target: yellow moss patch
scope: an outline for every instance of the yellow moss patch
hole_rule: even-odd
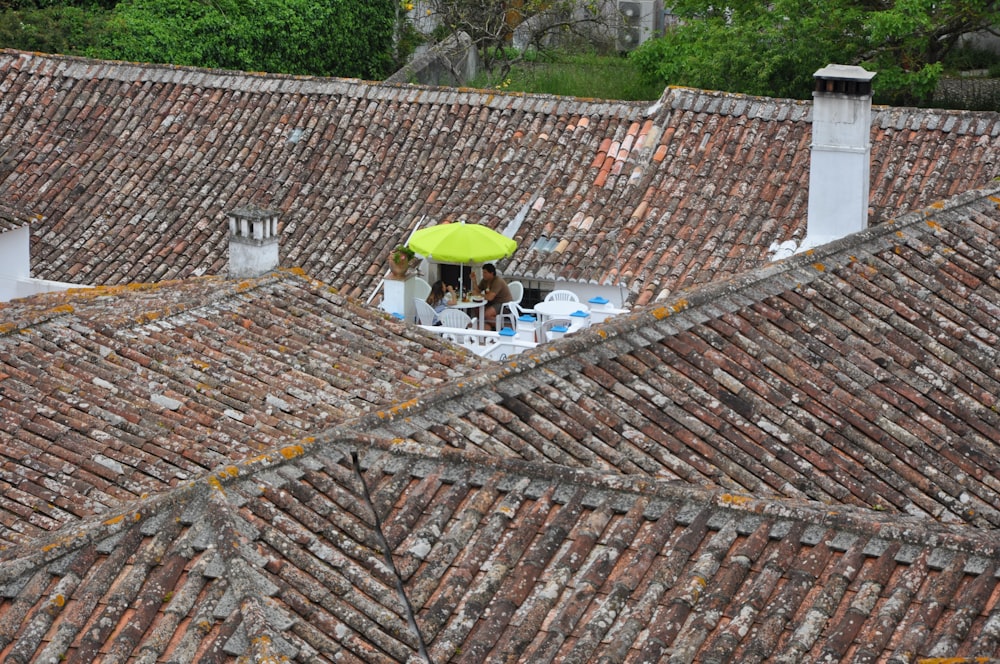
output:
[[[665,307],[658,307],[652,310],[653,316],[658,319],[663,319],[668,317],[671,315],[671,311]]]
[[[738,495],[726,493],[722,495],[720,499],[722,503],[733,505],[742,505],[751,502],[752,498],[748,496]]]
[[[222,482],[229,478],[235,477],[239,475],[239,468],[233,464],[208,477],[207,481],[213,488],[221,490],[222,488]]]
[[[273,652],[273,646],[271,640],[268,636],[261,636],[253,639],[253,644],[256,651],[253,661],[263,664],[276,664],[289,662],[288,657],[282,654]]]
[[[821,263],[814,263],[813,265],[814,269],[815,269],[820,272],[824,272],[826,269],[825,265]]]
[[[281,448],[280,452],[282,456],[286,459],[291,459],[301,455],[304,453],[304,448],[300,445],[291,445]]]
[[[419,403],[419,399],[411,399],[392,407],[390,410],[393,413],[397,413],[415,406]]]
[[[932,220],[927,220],[926,223],[930,228],[934,230],[938,230],[941,228],[940,224],[939,224]]]
[[[50,544],[48,544],[42,547],[42,552],[49,552],[64,545],[68,545],[72,540],[74,536],[67,536],[56,541]],[[76,533],[75,537],[84,537],[86,534],[85,530]]]

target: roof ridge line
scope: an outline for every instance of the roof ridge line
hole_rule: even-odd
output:
[[[245,89],[240,81],[253,80],[253,93],[341,94],[362,99],[370,99],[391,92],[391,97],[422,103],[452,104],[457,102],[497,109],[518,108],[532,113],[585,115],[574,108],[584,105],[589,109],[604,109],[603,114],[618,114],[622,108],[633,107],[637,118],[641,116],[649,101],[614,100],[464,87],[440,86],[406,83],[391,83],[355,78],[202,68],[192,66],[105,60],[73,55],[36,53],[3,47],[0,51],[0,59],[8,59],[11,66],[29,70],[37,68],[37,62],[63,65],[57,74],[71,79],[91,79],[99,69],[101,79],[198,86],[215,89]],[[550,109],[540,107],[546,103],[555,106]]]
[[[474,464],[476,468],[576,484],[600,491],[629,493],[654,499],[700,503],[710,507],[751,516],[804,522],[808,524],[846,530],[876,538],[915,544],[927,544],[985,556],[1000,555],[1000,534],[963,523],[942,523],[932,519],[899,512],[885,512],[854,505],[831,505],[817,501],[779,496],[758,497],[729,491],[724,488],[709,488],[652,476],[624,474],[514,458],[489,456],[458,449],[433,446],[411,441],[390,440],[361,434],[352,439],[343,437],[329,443],[348,459],[352,451],[373,451],[412,458],[418,461],[433,461],[455,465]],[[353,447],[363,441],[364,448]]]
[[[11,583],[24,574],[81,547],[119,534],[140,521],[151,521],[164,510],[182,503],[200,500],[221,500],[227,503],[226,487],[281,467],[300,457],[320,451],[335,451],[341,459],[350,462],[352,452],[387,454],[452,465],[474,464],[476,468],[566,482],[602,491],[634,494],[654,500],[695,501],[715,509],[751,516],[803,522],[906,543],[921,543],[982,556],[1000,556],[1000,534],[965,524],[947,524],[898,512],[882,518],[879,511],[852,505],[837,505],[780,496],[759,497],[644,475],[632,475],[512,458],[490,456],[464,450],[428,445],[407,439],[381,437],[339,425],[317,435],[303,438],[295,442],[273,447],[261,454],[219,467],[203,475],[153,495],[137,497],[113,511],[76,522],[18,544],[0,547],[0,586]]]
[[[966,192],[889,220],[845,237],[717,282],[685,288],[670,296],[668,301],[658,305],[654,304],[624,316],[617,316],[566,339],[559,347],[567,348],[573,345],[584,348],[594,343],[584,344],[581,336],[590,331],[603,337],[617,336],[648,328],[651,323],[679,321],[677,327],[683,330],[700,321],[675,318],[675,314],[685,314],[685,318],[699,318],[699,309],[706,307],[716,309],[745,304],[746,299],[757,301],[786,289],[789,278],[782,281],[780,277],[794,276],[797,284],[809,283],[831,268],[858,261],[860,255],[875,253],[894,243],[893,237],[904,237],[906,230],[917,236],[934,232],[939,220],[946,222],[959,210],[989,199],[1000,205],[1000,178],[994,184]]]
[[[990,186],[970,191],[809,250],[727,279],[678,291],[669,301],[613,317],[560,340],[519,354],[494,370],[487,369],[449,382],[422,396],[407,400],[359,417],[351,426],[362,431],[388,425],[404,433],[419,428],[420,424],[410,420],[424,413],[437,413],[438,418],[468,411],[468,401],[494,401],[519,394],[531,388],[517,385],[517,380],[530,373],[537,383],[540,370],[548,370],[553,377],[563,374],[558,368],[561,363],[573,364],[577,356],[617,354],[632,348],[643,347],[668,334],[675,334],[718,315],[718,310],[733,311],[751,301],[759,301],[787,289],[789,283],[808,284],[829,269],[857,261],[860,255],[868,255],[889,245],[906,231],[934,232],[935,219],[945,220],[958,210],[987,199],[1000,197],[999,179]],[[495,394],[496,398],[488,398],[487,392]]]
[[[138,282],[129,284],[72,288],[68,290],[35,295],[35,300],[52,299],[52,306],[48,308],[21,310],[23,319],[0,324],[0,336],[7,335],[38,327],[64,315],[75,313],[79,303],[98,298],[117,297],[133,293],[158,290],[196,281],[220,281],[219,287],[205,291],[203,296],[198,298],[187,298],[180,302],[153,308],[138,314],[122,315],[115,317],[102,317],[95,327],[112,328],[116,330],[125,330],[181,314],[291,278],[306,278],[297,268],[278,268],[260,277],[236,280],[217,275],[196,276],[157,282]]]

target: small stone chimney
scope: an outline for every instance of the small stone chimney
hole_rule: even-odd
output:
[[[870,171],[872,80],[876,74],[855,66],[830,64],[814,73],[815,79],[807,225],[807,234],[799,250],[817,246],[862,230],[867,227],[870,184]]]
[[[230,231],[229,258],[229,278],[238,279],[256,277],[275,269],[279,264],[278,212],[251,207],[237,209],[227,214]]]

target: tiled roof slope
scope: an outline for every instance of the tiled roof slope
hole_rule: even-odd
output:
[[[6,205],[0,204],[0,233],[11,230],[21,228],[30,224],[32,220],[26,215],[19,210],[13,209]]]
[[[0,657],[9,662],[578,662],[987,662],[1000,655],[996,533],[849,508],[839,509],[792,500],[770,501],[673,483],[508,461],[471,458],[462,453],[364,439],[317,442],[282,450],[177,489],[172,493],[28,546],[0,549]]]
[[[82,522],[66,518],[49,532],[28,514],[12,526],[25,534],[0,548],[0,658],[8,661],[281,661],[661,661],[989,661],[1000,656],[995,481],[998,291],[1000,287],[1000,183],[725,283],[691,290],[669,304],[617,319],[488,371],[443,367],[438,377],[464,375],[420,396],[404,387],[393,405],[330,415],[328,428],[293,426],[281,436],[284,414],[234,433],[220,416],[201,433],[220,429],[229,442],[268,441],[242,461],[218,456],[146,497],[120,476],[103,490],[122,494]],[[281,272],[244,283],[205,278],[174,284],[88,291],[13,303],[5,308],[7,337],[38,337],[31,347],[50,350],[52,376],[19,396],[23,413],[55,396],[52,422],[112,436],[101,454],[125,466],[112,452],[140,453],[139,441],[101,415],[92,390],[154,391],[162,380],[174,401],[149,399],[128,412],[161,423],[174,411],[183,422],[271,394],[255,386],[297,370],[337,367],[318,341],[296,355],[296,340],[344,322],[371,346],[381,326],[395,326],[403,346],[442,351],[412,328],[372,314],[305,276]],[[35,359],[11,348],[12,368],[27,376]],[[299,360],[271,371],[272,349]],[[84,457],[48,470],[54,479],[82,464]],[[199,388],[220,394],[198,413]],[[125,360],[121,373],[104,377],[100,368]],[[217,356],[218,383],[202,363]],[[22,425],[39,441],[35,417]],[[176,440],[197,444],[197,431]]]
[[[352,295],[366,298],[377,290],[389,249],[418,225],[463,218],[503,229],[514,227],[521,247],[504,271],[520,276],[626,286],[636,304],[660,300],[679,288],[728,276],[765,263],[771,244],[804,234],[811,103],[672,88],[655,104],[633,103],[117,63],[7,51],[1,52],[0,197],[27,214],[41,215],[32,246],[36,276],[84,284],[118,284],[224,273],[226,266],[225,212],[250,204],[283,212],[283,261]],[[872,121],[872,220],[876,222],[985,183],[999,174],[1000,118],[996,113],[879,108]]]
[[[159,492],[223,466],[412,397],[484,364],[480,358],[448,349],[435,338],[353,302],[320,283],[288,270],[240,282],[208,277],[143,286],[105,287],[21,300],[0,309],[0,542],[26,541],[80,518],[104,513],[145,494]]]
[[[373,433],[538,462],[650,475],[755,495],[817,500],[833,505],[849,504],[996,529],[1000,526],[1000,363],[1000,185],[995,184],[738,278],[680,294],[676,300],[585,330],[559,344],[522,355],[501,374],[483,376],[435,404],[422,403],[393,419],[371,420]]]

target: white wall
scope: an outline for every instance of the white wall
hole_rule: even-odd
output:
[[[30,226],[24,227],[0,233],[0,303],[41,293],[61,291],[82,286],[30,278]]]
[[[0,274],[5,278],[13,278],[30,277],[30,227],[26,225],[20,228],[0,233]]]

